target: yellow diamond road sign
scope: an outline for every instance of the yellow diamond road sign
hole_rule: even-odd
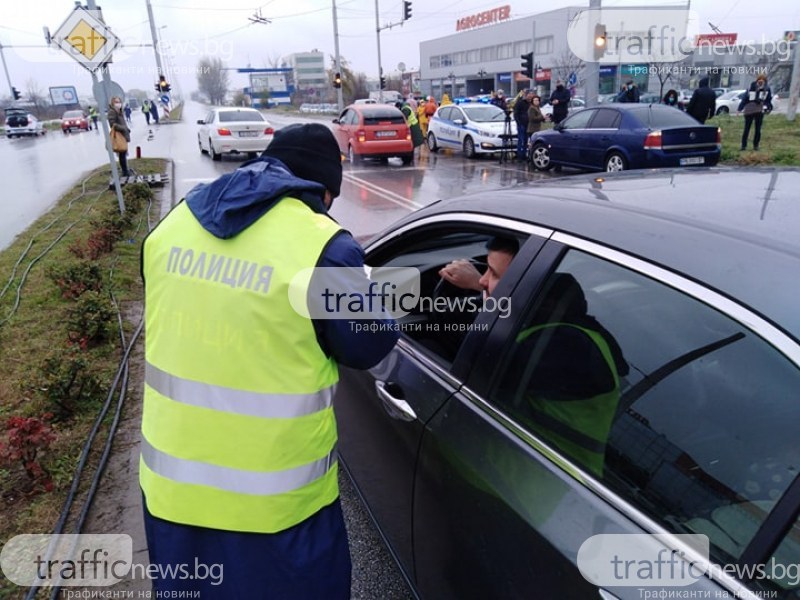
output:
[[[113,50],[118,46],[120,41],[104,23],[98,10],[89,10],[82,7],[76,7],[52,37],[54,43],[90,71],[95,71],[109,61]]]

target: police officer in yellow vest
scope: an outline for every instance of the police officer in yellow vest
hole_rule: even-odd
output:
[[[247,598],[350,598],[350,556],[337,485],[336,426],[331,402],[340,364],[363,369],[378,363],[392,348],[398,335],[390,329],[355,332],[345,320],[312,320],[292,310],[288,287],[297,274],[314,267],[363,267],[363,249],[326,213],[342,182],[341,154],[331,131],[321,124],[302,124],[280,129],[263,155],[211,183],[195,186],[146,239],[142,254],[142,271],[145,282],[146,364],[140,471],[150,563],[174,575],[155,579],[154,587],[159,593],[196,592],[203,600]]]

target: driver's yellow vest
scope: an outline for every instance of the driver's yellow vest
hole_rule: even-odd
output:
[[[303,290],[326,245],[341,229],[331,218],[315,213],[298,199],[284,198],[250,227],[228,240],[218,239],[203,229],[184,202],[176,207],[145,241],[142,261],[145,278],[146,364],[140,467],[140,482],[150,514],[168,521],[222,530],[269,533],[281,531],[300,523],[337,499],[336,426],[331,402],[338,377],[337,365],[320,349],[311,320],[296,313],[289,303],[289,285],[297,291],[295,276],[306,268],[307,277],[299,282]]]

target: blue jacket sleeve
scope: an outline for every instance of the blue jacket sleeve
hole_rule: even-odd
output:
[[[381,361],[393,348],[399,337],[399,332],[393,319],[388,316],[384,319],[375,319],[357,322],[350,319],[333,320],[327,319],[314,319],[313,323],[320,346],[327,355],[333,357],[339,364],[358,369],[367,369]],[[319,267],[352,267],[364,269],[364,251],[348,232],[342,232],[332,239],[323,253],[318,264]],[[363,325],[356,329],[353,324]]]

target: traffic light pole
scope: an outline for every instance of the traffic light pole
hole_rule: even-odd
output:
[[[599,86],[599,62],[595,61],[593,62],[587,62],[585,67],[586,71],[585,84],[585,98],[587,107],[593,107],[597,105]],[[598,14],[601,7],[601,0],[590,0],[589,5],[590,14]],[[594,39],[592,39],[592,47],[594,50]]]
[[[10,93],[13,100],[14,94],[14,89],[12,85],[8,71],[7,66],[4,55],[3,46],[0,42],[0,57],[2,61],[3,66]]]
[[[146,0],[146,5],[150,27],[153,44],[156,63],[158,72],[157,75],[165,74],[161,62],[160,50],[155,23],[154,20],[152,8],[150,0]]]
[[[381,84],[383,76],[383,72],[381,60],[380,30],[381,31],[379,19],[379,0],[375,0],[376,29],[377,37],[377,53],[379,76],[379,97],[380,103],[383,103],[383,87]]]
[[[336,6],[336,0],[332,0],[332,8],[334,32],[335,54],[335,73],[341,74],[342,70],[341,70],[339,46],[338,26],[338,22]],[[339,113],[341,113],[344,107],[343,100],[343,93],[341,85],[337,89],[337,104]]]

